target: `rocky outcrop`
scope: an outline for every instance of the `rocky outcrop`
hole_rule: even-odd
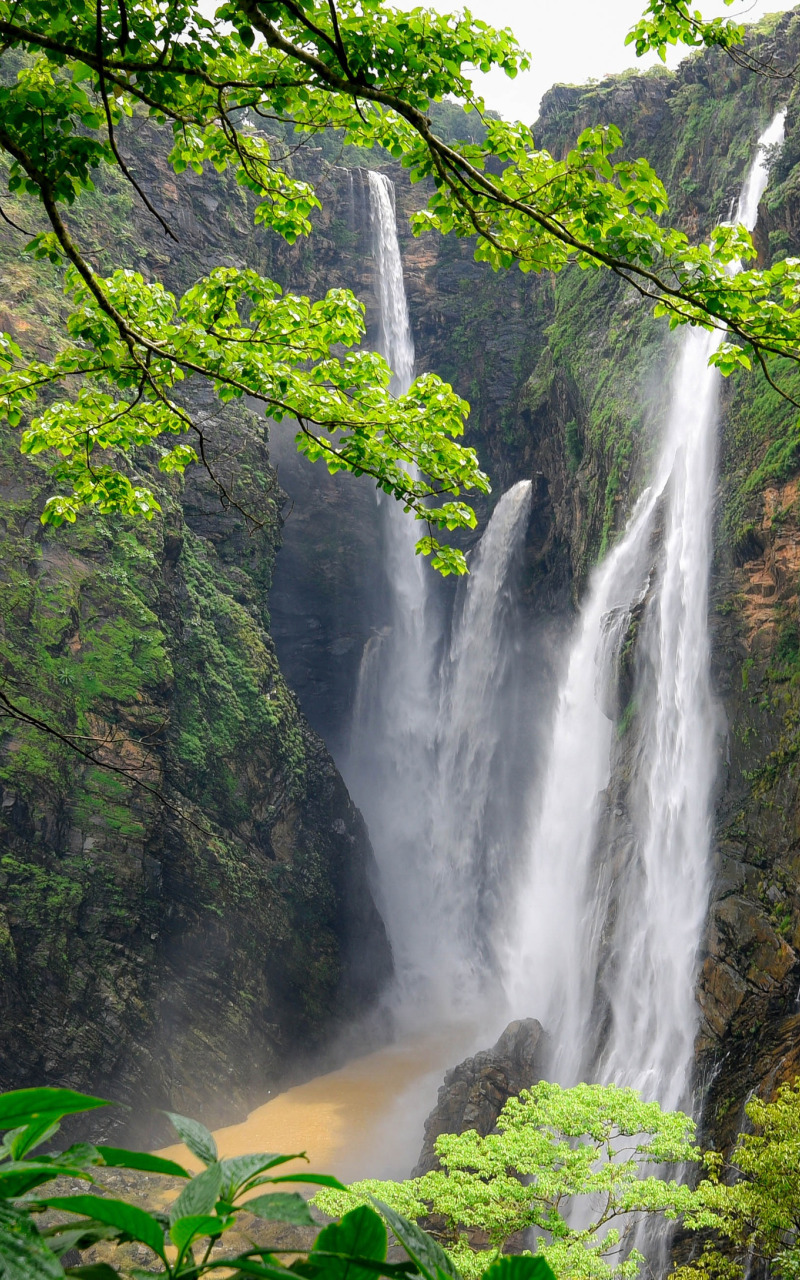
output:
[[[499,1115],[508,1099],[542,1079],[542,1068],[545,1056],[546,1036],[540,1023],[533,1018],[511,1022],[493,1047],[463,1061],[445,1074],[443,1085],[439,1088],[436,1106],[426,1120],[423,1145],[418,1162],[410,1176],[416,1177],[440,1166],[435,1149],[436,1139],[443,1134],[463,1132],[474,1129],[483,1137],[495,1128]]]

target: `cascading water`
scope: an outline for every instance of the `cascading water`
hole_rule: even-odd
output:
[[[406,1009],[414,1023],[458,1020],[464,1013],[474,1014],[488,963],[488,924],[498,890],[492,862],[504,862],[497,822],[490,842],[485,831],[503,730],[501,702],[513,646],[509,644],[512,604],[508,590],[515,559],[523,541],[530,507],[530,483],[524,480],[502,498],[473,557],[469,578],[462,588],[448,642],[430,568],[413,551],[419,528],[396,502],[382,500],[386,578],[390,604],[388,624],[370,639],[363,654],[354,709],[351,751],[343,771],[369,826],[379,870],[377,896],[394,952],[398,1016]],[[394,372],[392,388],[396,396],[408,389],[413,376],[414,356],[396,227],[392,184],[383,174],[368,173],[379,322],[378,346]]]
[[[542,796],[529,845],[530,861],[519,898],[517,927],[510,937],[506,961],[510,1007],[517,1016],[537,1016],[550,1033],[555,1058],[551,1070],[553,1077],[570,1084],[581,1077],[593,1002],[599,940],[607,904],[597,900],[594,871],[594,854],[601,795],[609,780],[613,725],[603,709],[608,652],[646,575],[658,491],[654,486],[641,497],[627,532],[595,574],[574,641],[558,703]]]
[[[571,652],[556,715],[550,760],[530,839],[530,860],[517,920],[506,948],[507,988],[514,1013],[538,1016],[551,1033],[554,1058],[550,1074],[565,1083],[591,1077],[633,1085],[670,1108],[687,1103],[697,1014],[694,991],[698,950],[707,907],[714,770],[715,710],[710,686],[707,617],[719,376],[707,363],[724,334],[690,329],[684,336],[673,381],[669,421],[652,485],[640,499],[623,536],[593,577]],[[768,176],[766,149],[783,138],[782,113],[762,136],[739,202],[738,219],[752,230]],[[614,705],[627,640],[635,641],[637,664],[619,730],[629,721],[630,744],[616,740],[612,719],[624,709]],[[612,760],[626,754],[632,783],[612,797]]]
[[[365,815],[372,837],[379,869],[378,899],[392,945],[398,982],[403,988],[414,987],[424,978],[418,959],[427,946],[432,924],[427,912],[428,897],[420,891],[425,879],[424,829],[418,797],[425,793],[432,748],[430,708],[434,688],[433,671],[438,638],[423,561],[414,554],[417,524],[397,503],[381,500],[385,567],[390,600],[389,625],[367,643],[362,660],[354,709],[350,758],[345,772],[355,799]],[[368,172],[372,237],[379,319],[378,348],[393,370],[392,391],[397,396],[407,391],[413,379],[414,352],[396,227],[393,184],[383,174]]]
[[[471,998],[485,986],[490,987],[497,970],[493,941],[512,854],[507,812],[508,787],[503,785],[502,766],[506,752],[514,747],[508,727],[505,690],[514,666],[514,652],[510,642],[516,595],[511,589],[512,569],[523,544],[531,506],[531,481],[519,481],[501,497],[472,560],[461,607],[457,611],[448,652],[442,665],[439,706],[434,740],[435,764],[430,787],[429,848],[435,852],[434,872],[441,883],[437,897],[451,918],[447,928],[458,941],[462,994]]]

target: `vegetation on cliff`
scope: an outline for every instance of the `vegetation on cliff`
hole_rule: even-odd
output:
[[[334,349],[353,346],[363,333],[362,311],[351,294],[335,293],[318,302],[283,296],[275,283],[253,271],[218,266],[177,299],[161,285],[128,268],[102,277],[62,217],[104,165],[118,169],[165,231],[175,234],[132,174],[118,147],[117,132],[124,118],[145,109],[157,124],[172,125],[174,172],[233,169],[238,183],[256,195],[255,218],[291,242],[311,229],[310,214],[319,201],[309,184],[293,178],[270,140],[250,126],[246,112],[292,122],[301,132],[340,127],[357,146],[383,145],[419,179],[431,176],[437,191],[414,225],[476,238],[476,257],[497,266],[559,271],[569,264],[609,267],[677,322],[725,326],[755,354],[767,378],[769,356],[795,357],[793,261],[734,277],[725,269],[732,260],[753,256],[749,238],[739,227],[716,226],[709,243],[692,246],[683,232],[663,226],[667,194],[646,160],[610,161],[623,140],[614,125],[587,128],[563,161],[536,147],[529,128],[490,119],[481,142],[444,140],[433,131],[428,104],[452,93],[470,109],[478,105],[463,65],[499,66],[512,76],[526,62],[509,33],[423,10],[399,15],[379,4],[297,5],[224,4],[212,21],[189,2],[171,6],[167,16],[145,1],[93,11],[80,0],[67,10],[40,3],[0,10],[6,55],[31,54],[0,89],[8,189],[39,200],[50,229],[35,232],[26,252],[64,268],[68,336],[48,360],[27,360],[10,334],[3,339],[2,406],[15,427],[47,387],[56,397],[23,430],[22,447],[30,455],[54,450],[61,490],[44,503],[45,522],[73,521],[81,507],[150,517],[159,507],[152,489],[126,462],[133,451],[155,447],[159,470],[174,475],[199,460],[224,499],[257,524],[258,516],[242,507],[207,459],[202,421],[180,384],[205,378],[221,404],[248,394],[274,419],[296,418],[300,450],[338,470],[370,475],[429,526],[418,546],[444,573],[465,568],[460,551],[442,546],[432,531],[474,526],[474,516],[458,494],[488,487],[473,452],[456,444],[466,406],[432,374],[420,379],[396,403],[389,393],[390,372],[373,352],[339,357]],[[745,349],[725,340],[711,358],[725,374],[751,363]],[[168,442],[189,432],[195,444]],[[65,380],[74,394],[57,398]]]
[[[224,511],[211,481],[196,467],[184,479],[147,469],[161,509],[150,522],[89,512],[74,524],[42,526],[38,516],[54,488],[43,459],[19,456],[17,440],[5,433],[0,458],[3,676],[18,703],[44,717],[67,741],[17,722],[3,721],[0,895],[0,964],[3,1024],[15,1033],[1,1038],[0,1079],[7,1085],[54,1079],[114,1086],[120,1096],[191,1109],[215,1094],[214,1116],[231,1118],[303,1052],[313,1052],[340,1021],[370,1002],[391,970],[388,946],[366,882],[371,855],[366,831],[323,744],[306,723],[279,667],[270,631],[268,596],[280,534],[281,495],[264,434],[236,404],[206,423],[209,457],[227,481],[235,458],[235,496],[259,509],[265,525],[253,531],[235,510]],[[198,258],[225,253],[242,224],[234,187],[197,187],[180,215],[187,235],[168,259],[148,223],[109,174],[76,208],[96,262],[109,263],[121,242],[147,273],[152,253],[178,291],[196,277]],[[35,287],[11,231],[0,238],[6,325],[33,350],[52,351],[61,302],[57,272]],[[147,134],[139,139],[149,185],[164,181],[163,156]],[[213,219],[205,202],[217,202],[225,214]],[[253,257],[268,250],[262,240],[248,246]],[[76,757],[70,743],[84,747],[94,759]],[[17,216],[31,213],[19,199]]]

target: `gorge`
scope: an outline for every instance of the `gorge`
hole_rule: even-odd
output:
[[[414,522],[363,478],[321,473],[294,452],[294,426],[258,422],[243,403],[209,415],[215,460],[268,517],[254,533],[199,471],[155,477],[162,511],[151,524],[89,516],[60,530],[37,523],[52,481],[41,460],[20,457],[11,431],[2,452],[3,668],[60,723],[79,724],[171,801],[172,809],[15,726],[3,735],[0,955],[3,1087],[50,1081],[113,1092],[142,1115],[162,1106],[229,1124],[270,1094],[373,1048],[399,1110],[392,1159],[376,1172],[407,1173],[444,1068],[491,1044],[511,1018],[539,1018],[548,1035],[546,1074],[567,1084],[586,1076],[631,1083],[670,1106],[691,1106],[719,1143],[730,1141],[751,1088],[769,1092],[799,1070],[800,909],[796,765],[800,678],[798,452],[792,410],[757,379],[737,373],[725,384],[706,367],[713,340],[695,331],[673,339],[645,302],[605,273],[568,270],[558,277],[492,273],[463,239],[410,236],[407,214],[425,201],[387,152],[351,156],[330,139],[298,151],[293,172],[316,183],[323,202],[311,238],[291,246],[253,225],[247,199],[228,174],[188,172],[180,194],[149,123],[134,119],[124,143],[182,231],[179,246],[158,235],[125,189],[106,177],[74,207],[101,264],[122,246],[132,266],[185,289],[212,262],[267,268],[286,288],[315,296],[331,285],[351,286],[367,304],[368,342],[387,356],[400,394],[416,373],[434,368],[472,402],[469,436],[494,481],[475,532],[461,535],[471,574],[459,583],[438,580],[413,552]],[[544,99],[536,136],[557,156],[589,122],[620,124],[628,155],[647,154],[665,179],[674,216],[697,243],[733,214],[751,228],[763,263],[799,253],[800,103],[792,83],[752,77],[712,49],[669,71],[618,76],[585,87],[557,86]],[[0,246],[6,292],[1,323],[30,351],[51,351],[60,304],[55,270],[40,287],[6,224]],[[747,38],[759,54],[800,52],[800,19],[791,13],[766,21]],[[437,106],[442,129],[481,129],[447,102]],[[162,1141],[158,1118],[139,1126],[141,1140]],[[422,1043],[416,1064],[397,1066],[409,1044]]]

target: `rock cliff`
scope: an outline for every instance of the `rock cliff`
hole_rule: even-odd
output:
[[[437,1103],[425,1123],[424,1140],[419,1159],[410,1176],[416,1177],[440,1166],[435,1150],[436,1139],[442,1134],[459,1133],[474,1129],[483,1137],[492,1131],[506,1102],[542,1079],[542,1066],[545,1035],[540,1023],[533,1018],[510,1023],[493,1047],[469,1058],[447,1071],[438,1093]]]
[[[156,474],[162,513],[150,523],[87,517],[63,529],[43,528],[38,519],[50,483],[45,469],[19,456],[13,432],[5,432],[0,460],[1,603],[0,647],[5,689],[135,779],[89,766],[56,740],[7,720],[0,727],[0,1087],[52,1081],[106,1093],[135,1105],[132,1123],[148,1130],[151,1107],[204,1113],[213,1123],[240,1117],[248,1104],[294,1071],[348,1020],[372,1004],[392,968],[388,944],[368,886],[372,855],[368,835],[328,752],[299,709],[279,666],[269,628],[268,594],[280,535],[282,502],[264,425],[244,410],[232,410],[209,422],[217,466],[235,485],[237,499],[262,520],[255,533],[221,501],[198,467],[183,483]],[[261,266],[272,251],[224,178],[174,187],[157,141],[146,131],[126,140],[143,180],[163,200],[181,235],[178,247],[159,237],[113,178],[73,212],[101,266],[117,255],[147,274],[159,266],[173,287],[185,287],[203,267],[241,255]],[[0,240],[5,302],[1,321],[29,351],[51,351],[60,300],[55,276],[43,285],[7,226]]]

